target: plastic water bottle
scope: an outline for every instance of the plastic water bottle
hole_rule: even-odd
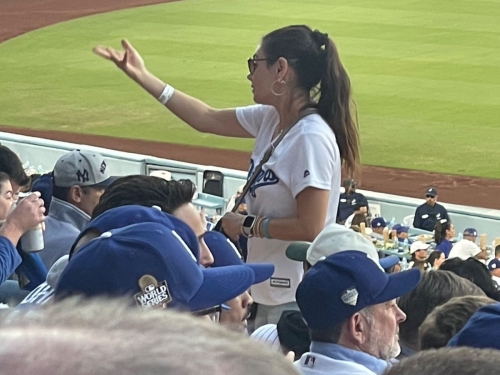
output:
[[[408,238],[405,238],[403,242],[403,251],[406,252],[408,251],[409,243]]]
[[[463,239],[463,235],[461,231],[458,235],[458,241],[462,240]]]
[[[407,257],[403,257],[402,261],[401,262],[401,270],[403,271],[407,270],[408,266],[408,262],[406,258]]]
[[[37,174],[43,174],[44,171],[42,165],[38,165],[37,170]]]
[[[392,228],[392,227],[395,223],[396,220],[394,216],[390,219],[392,220],[389,222],[389,227]]]
[[[27,160],[23,165],[23,169],[26,170],[28,170],[30,166],[30,162]]]

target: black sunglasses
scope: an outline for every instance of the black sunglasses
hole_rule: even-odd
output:
[[[257,66],[256,62],[261,61],[265,61],[268,59],[264,58],[250,58],[247,60],[248,66],[248,67],[250,74],[253,74]]]
[[[199,317],[200,316],[209,316],[210,320],[213,322],[218,323],[220,319],[220,315],[222,310],[222,305],[218,305],[209,308],[192,312],[192,315]]]
[[[426,198],[434,198],[434,196],[428,195],[426,195]]]

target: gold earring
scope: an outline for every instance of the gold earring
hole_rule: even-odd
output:
[[[286,83],[283,79],[278,79],[274,81],[271,86],[271,92],[276,96],[281,96],[285,94],[287,90]],[[279,84],[284,86],[284,90],[282,93],[278,93],[275,91],[274,86],[276,83],[280,83]]]

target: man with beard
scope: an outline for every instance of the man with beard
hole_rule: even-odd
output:
[[[381,374],[387,367],[390,360],[399,354],[400,348],[398,341],[399,324],[407,318],[397,305],[396,299],[416,286],[420,278],[420,271],[416,269],[387,275],[366,253],[359,251],[343,251],[321,259],[305,275],[303,281],[299,284],[296,295],[298,305],[309,328],[312,341],[310,351],[304,354],[294,365],[305,375],[334,373],[338,374]]]

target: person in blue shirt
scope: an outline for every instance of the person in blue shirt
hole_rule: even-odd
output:
[[[348,178],[343,180],[342,186],[344,187],[345,193],[340,194],[338,210],[337,215],[337,222],[342,223],[354,213],[358,208],[362,206],[366,206],[366,212],[369,212],[369,208],[367,199],[363,194],[356,192],[356,182],[352,179]]]
[[[436,247],[435,245],[435,249],[441,251],[445,254],[445,258],[448,258],[450,252],[453,245],[451,241],[455,234],[455,230],[453,225],[450,220],[443,219],[443,220],[437,222],[435,228],[435,234],[434,232]]]
[[[426,202],[420,206],[416,209],[414,218],[413,227],[432,232],[435,226],[436,222],[444,219],[449,220],[448,214],[445,208],[441,205],[437,203],[438,196],[437,191],[434,187],[428,187],[425,191]]]

